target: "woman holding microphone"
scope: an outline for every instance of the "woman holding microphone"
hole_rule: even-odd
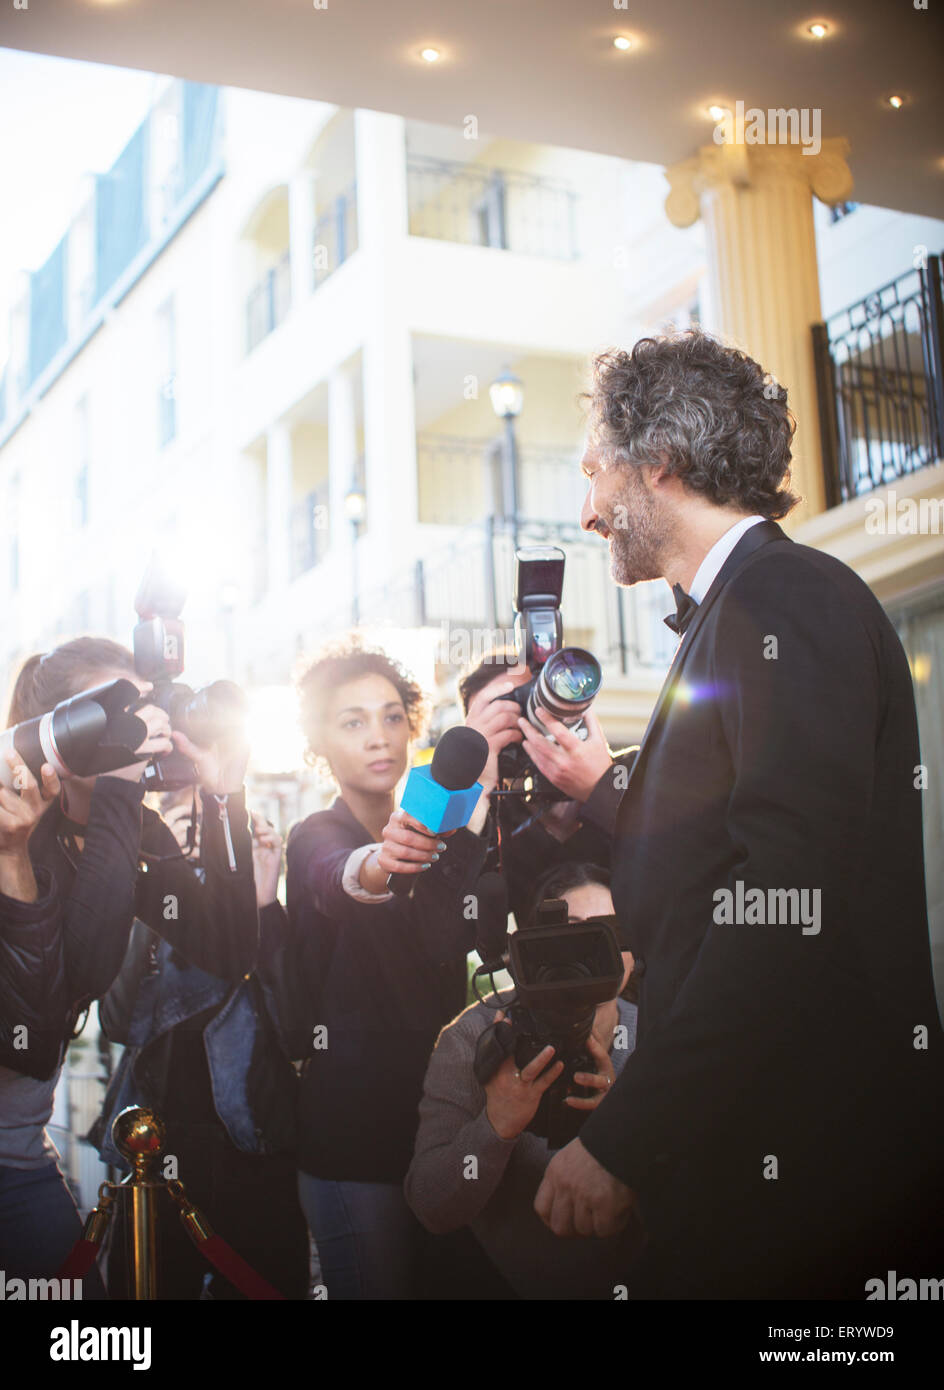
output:
[[[426,1065],[439,1031],[465,1006],[467,953],[476,946],[478,923],[476,885],[488,845],[479,835],[487,809],[484,795],[468,826],[438,837],[396,808],[395,788],[407,769],[410,744],[424,732],[428,703],[414,680],[388,655],[350,640],[324,652],[300,678],[301,716],[310,756],[324,761],[340,791],[335,803],[296,826],[287,844],[287,900],[292,958],[308,1027],[292,1051],[307,1058],[299,1102],[299,1193],[321,1257],[324,1280],[331,1299],[408,1299],[416,1295],[423,1232],[405,1202],[402,1186],[411,1158]],[[417,881],[409,897],[387,892],[389,874],[413,875]]]

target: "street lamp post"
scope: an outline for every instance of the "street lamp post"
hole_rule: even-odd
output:
[[[503,420],[505,425],[503,456],[503,509],[506,516],[511,516],[513,547],[516,552],[518,547],[519,501],[518,491],[519,457],[514,422],[521,411],[523,403],[523,383],[506,368],[489,386],[491,403],[497,417]]]

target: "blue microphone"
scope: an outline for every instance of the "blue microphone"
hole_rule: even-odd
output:
[[[489,754],[488,741],[478,731],[465,726],[456,726],[446,731],[437,745],[430,765],[411,769],[401,802],[400,808],[434,835],[466,826],[473,813],[484,788],[477,780],[484,768]],[[417,874],[394,873],[388,876],[387,889],[398,896],[408,896],[416,882]]]

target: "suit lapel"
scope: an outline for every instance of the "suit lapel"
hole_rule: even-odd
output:
[[[678,647],[639,747],[639,751],[627,780],[627,791],[643,759],[646,749],[656,730],[662,723],[672,695],[681,677],[682,670],[694,640],[710,609],[727,582],[753,552],[771,541],[788,539],[777,522],[765,521],[753,526],[742,536],[716,576],[704,598],[698,607]]]

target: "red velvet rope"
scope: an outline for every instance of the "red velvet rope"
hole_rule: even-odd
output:
[[[250,1300],[284,1300],[284,1296],[261,1276],[217,1234],[204,1241],[191,1234],[194,1243],[219,1272]],[[89,1272],[98,1254],[99,1244],[81,1237],[75,1244],[55,1277],[59,1279],[82,1279]]]
[[[202,1241],[191,1232],[191,1237],[197,1247],[215,1267],[222,1274],[242,1293],[250,1300],[284,1300],[284,1296],[263,1278],[218,1235],[215,1234]]]
[[[55,1277],[59,1279],[82,1279],[88,1273],[95,1261],[99,1248],[99,1243],[89,1241],[83,1236],[78,1239]]]

